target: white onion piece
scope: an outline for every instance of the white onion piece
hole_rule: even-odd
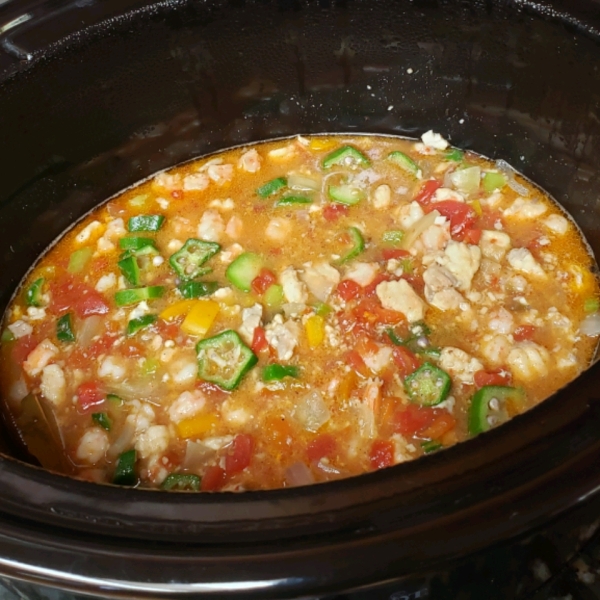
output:
[[[282,309],[286,318],[288,319],[302,314],[306,309],[306,305],[301,303],[286,303],[282,305]]]
[[[305,176],[296,174],[291,174],[287,176],[288,187],[294,190],[317,191],[321,188],[321,180],[310,177]]]
[[[501,159],[500,159],[495,162],[496,166],[500,172],[504,174],[507,180],[507,184],[511,189],[517,193],[522,196],[528,196],[529,192],[527,188],[517,182],[514,178],[514,170],[509,163]]]
[[[300,398],[295,409],[294,416],[307,431],[316,432],[322,425],[328,421],[331,415],[322,395],[319,391],[314,390]]]
[[[188,440],[186,446],[186,451],[184,459],[182,463],[182,467],[187,470],[196,471],[205,465],[206,461],[215,454],[215,451],[204,444],[200,442],[196,442]]]
[[[98,315],[94,315],[84,319],[78,329],[77,336],[77,341],[80,347],[87,348],[90,344],[95,336],[99,335],[102,331],[104,318]]]
[[[111,390],[116,394],[125,398],[135,398],[156,404],[160,404],[168,390],[167,386],[161,381],[161,377],[156,374],[149,376],[139,376],[126,379],[121,382],[113,382]]]
[[[315,480],[314,475],[307,465],[301,462],[296,462],[286,469],[285,476],[286,484],[292,487],[314,484]]]
[[[420,236],[423,232],[435,223],[435,219],[441,215],[437,210],[433,210],[433,211],[425,215],[411,226],[407,229],[401,243],[401,247],[406,250],[410,249],[414,243]]]
[[[135,426],[131,421],[126,421],[117,438],[110,446],[107,452],[107,456],[112,459],[120,454],[131,446],[135,432]]]
[[[467,194],[477,192],[480,185],[481,175],[481,171],[480,167],[476,166],[458,170],[450,174],[449,178],[454,188],[463,193]]]
[[[596,312],[585,317],[581,323],[579,328],[581,333],[590,337],[600,335],[600,313]]]

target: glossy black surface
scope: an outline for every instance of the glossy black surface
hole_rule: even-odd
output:
[[[62,230],[106,197],[164,167],[231,145],[301,132],[382,132],[416,136],[433,127],[456,145],[507,161],[551,192],[573,216],[600,257],[600,44],[591,1],[566,6],[484,1],[273,1],[215,0],[156,4],[142,9],[144,2],[21,3],[0,9],[3,24],[25,14],[31,17],[1,34],[0,128],[4,152],[0,182],[0,308],[4,307],[29,265]],[[226,592],[232,597],[329,597],[360,586],[379,586],[378,597],[367,587],[358,595],[387,598],[397,590],[429,590],[431,598],[444,598],[461,589],[475,598],[492,578],[502,584],[485,591],[485,597],[510,598],[531,592],[540,581],[530,578],[530,561],[546,551],[562,561],[582,543],[577,528],[597,518],[600,486],[600,368],[598,364],[559,394],[506,426],[437,455],[358,478],[306,488],[236,495],[187,495],[98,486],[47,473],[8,457],[0,459],[0,573],[74,589],[104,589],[103,594],[174,596]],[[570,533],[548,542],[558,530]]]

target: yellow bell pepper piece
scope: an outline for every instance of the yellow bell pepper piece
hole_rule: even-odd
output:
[[[310,141],[310,145],[309,146],[311,150],[319,151],[322,150],[330,150],[334,148],[338,145],[337,141],[324,138],[318,138]]]
[[[187,439],[201,436],[207,433],[217,425],[219,419],[216,415],[208,413],[199,415],[180,421],[177,425],[177,430],[180,438]]]
[[[176,319],[181,316],[186,315],[197,301],[193,299],[188,299],[177,302],[170,306],[165,309],[159,314],[160,318],[166,321],[172,321]]]
[[[181,325],[181,330],[187,334],[202,337],[207,333],[215,319],[219,311],[219,304],[211,300],[196,300]]]
[[[313,315],[308,318],[305,325],[305,329],[309,346],[312,348],[319,346],[323,341],[325,336],[324,321],[323,317],[317,315]]]

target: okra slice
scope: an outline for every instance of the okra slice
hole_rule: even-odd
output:
[[[428,362],[426,362],[411,374],[406,377],[404,383],[407,394],[412,402],[425,406],[434,406],[445,400],[449,394],[451,386],[451,378],[445,371]]]
[[[182,280],[191,280],[207,272],[201,267],[206,262],[220,250],[221,246],[215,242],[210,242],[194,238],[190,238],[185,243],[182,248],[170,257],[169,262],[172,267]]]
[[[350,145],[346,145],[328,154],[323,160],[322,164],[323,168],[328,169],[336,165],[351,167],[367,167],[371,164],[369,160],[362,152]]]
[[[240,337],[238,333],[232,330],[226,330],[216,336],[199,341],[196,347],[198,366],[198,375],[201,379],[213,383],[226,390],[233,390],[239,385],[243,377],[257,362],[258,358]]]

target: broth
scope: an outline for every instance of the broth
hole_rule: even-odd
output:
[[[5,314],[1,350],[0,383],[8,415],[30,453],[46,468],[98,482],[193,491],[272,489],[356,475],[435,452],[508,421],[563,387],[591,363],[597,342],[598,283],[593,259],[577,227],[550,197],[506,166],[450,147],[439,135],[427,132],[420,141],[380,136],[314,136],[274,141],[224,152],[171,169],[109,200],[74,226],[35,264]]]

